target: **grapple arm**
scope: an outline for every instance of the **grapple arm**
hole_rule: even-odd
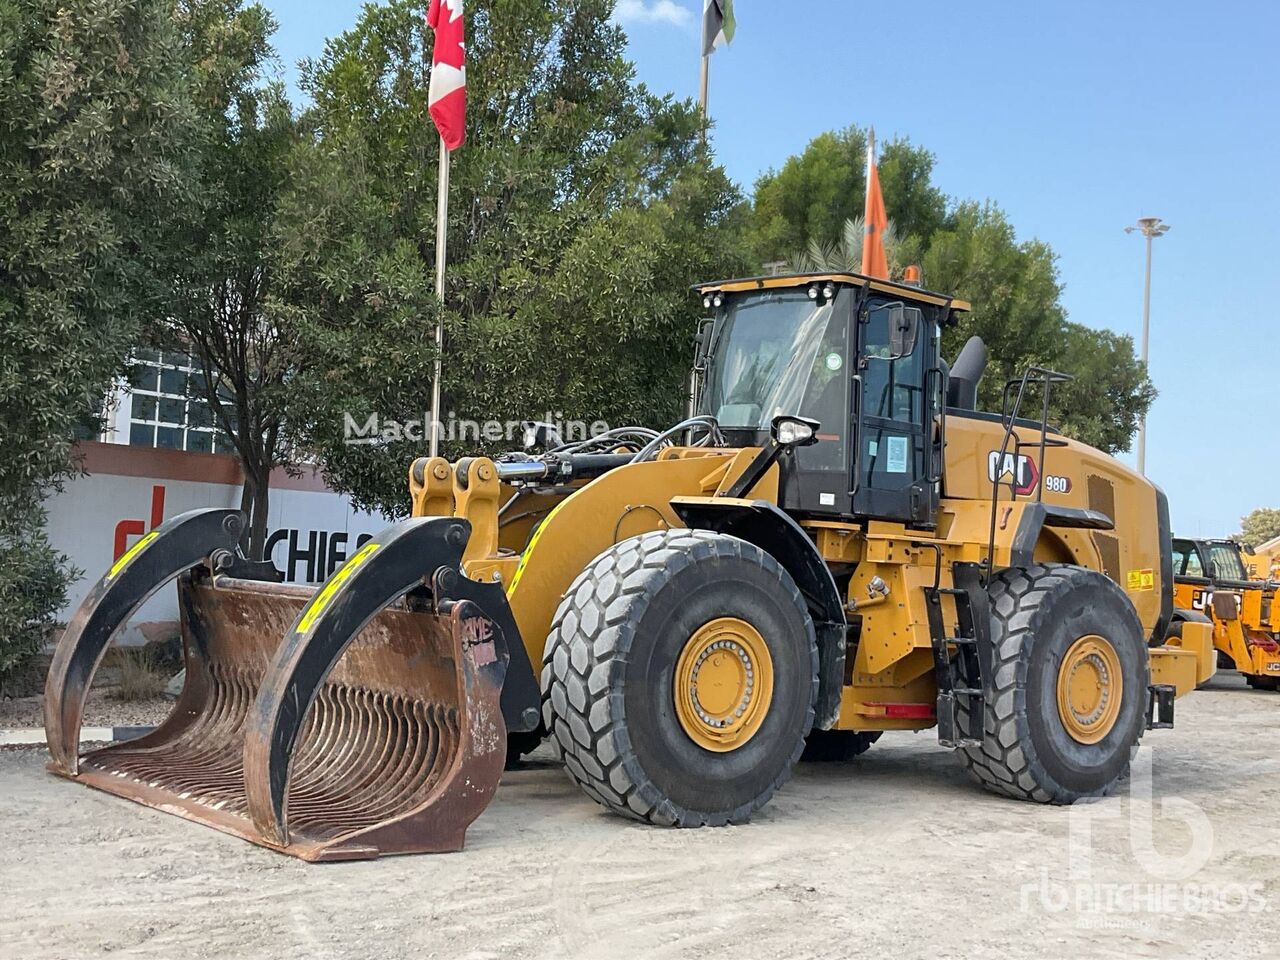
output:
[[[212,569],[231,564],[243,525],[243,514],[231,509],[200,509],[181,514],[148,533],[120,557],[89,592],[72,617],[54,655],[47,678],[44,702],[46,733],[53,764],[61,772],[73,776],[77,773],[79,734],[89,686],[114,634],[160,587],[189,569],[205,563]]]
[[[307,714],[319,690],[345,651],[377,614],[431,577],[454,581],[471,530],[462,519],[421,517],[397,523],[363,545],[309,601],[284,639],[264,677],[246,729],[245,776],[249,814],[256,828],[268,841],[285,847],[289,842],[286,807],[290,767]],[[509,658],[506,640],[499,626],[473,603],[451,601],[436,587],[428,601],[435,607],[427,613],[447,619],[455,647],[455,698],[468,722],[457,730],[458,741],[451,768],[439,776],[441,791],[462,786],[467,796],[430,798],[437,818],[445,809],[464,827],[483,809],[497,784],[505,757],[506,732],[498,702]],[[462,779],[453,775],[465,764],[471,776]],[[424,571],[424,558],[432,559]]]

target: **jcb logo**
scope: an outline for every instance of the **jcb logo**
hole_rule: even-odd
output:
[[[1191,606],[1193,610],[1203,611],[1212,608],[1221,617],[1232,618],[1231,610],[1224,611],[1216,604],[1221,603],[1227,606],[1234,604],[1235,616],[1239,616],[1242,604],[1242,600],[1239,595],[1228,593],[1216,594],[1212,591],[1202,590],[1195,590],[1192,594]],[[1222,596],[1222,600],[1217,600],[1217,596]]]
[[[999,451],[990,451],[988,459],[988,480],[993,482],[1012,483],[1017,495],[1026,496],[1035,491],[1040,478],[1037,463],[1032,457],[1022,454],[1006,453],[1002,459]],[[1044,488],[1046,492],[1059,493],[1068,493],[1071,489],[1071,479],[1064,476],[1046,475],[1044,479]]]

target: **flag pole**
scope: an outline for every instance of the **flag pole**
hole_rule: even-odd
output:
[[[707,127],[709,122],[708,107],[710,56],[708,50],[707,23],[705,14],[704,14],[702,34],[702,53],[700,65],[699,105],[703,118],[702,139],[705,144]]]
[[[709,72],[710,56],[704,54],[701,58],[699,102],[700,108],[705,119],[707,116],[707,110],[709,83]]]
[[[437,209],[436,254],[436,291],[438,303],[438,312],[435,333],[436,351],[433,370],[430,448],[430,457],[439,456],[441,388],[443,345],[443,315],[445,295],[445,286],[449,176],[450,152],[441,136]]]

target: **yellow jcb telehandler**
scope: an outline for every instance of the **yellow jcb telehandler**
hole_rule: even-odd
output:
[[[1249,562],[1240,545],[1233,540],[1205,540],[1174,538],[1175,601],[1178,608],[1171,631],[1176,636],[1183,628],[1182,623],[1194,621],[1211,624],[1220,665],[1237,669],[1251,687],[1264,690],[1280,690],[1280,625],[1272,621],[1280,612],[1273,608],[1278,584],[1266,578],[1267,570],[1258,578],[1258,561]]]
[[[1106,793],[1123,776],[1143,730],[1172,725],[1174,701],[1214,672],[1211,627],[1191,621],[1166,645],[1174,608],[1169,514],[1163,493],[1107,455],[1061,436],[1045,423],[1050,389],[1063,375],[1034,368],[1006,386],[1002,412],[974,410],[986,349],[975,337],[950,369],[938,353],[941,332],[968,304],[914,287],[848,273],[713,282],[697,288],[711,319],[699,327],[691,417],[661,433],[628,428],[543,452],[414,461],[408,474],[413,516],[371,539],[317,591],[252,580],[235,551],[243,520],[234,510],[200,510],[172,519],[118,560],[84,603],[63,637],[47,684],[47,724],[53,772],[311,860],[455,849],[493,794],[506,758],[549,738],[569,775],[591,798],[618,814],[655,824],[694,826],[746,821],[787,779],[804,748],[853,755],[884,731],[932,728],[984,788],[1018,799],[1061,804]],[[176,576],[184,621],[186,686],[171,718],[144,738],[79,754],[78,732],[89,681],[116,628],[160,585]]]

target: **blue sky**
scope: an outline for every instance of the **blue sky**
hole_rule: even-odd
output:
[[[1150,370],[1160,393],[1148,422],[1147,473],[1169,493],[1175,530],[1192,536],[1234,533],[1241,515],[1256,506],[1280,506],[1280,392],[1272,383],[1280,363],[1280,267],[1280,74],[1274,65],[1280,6],[1265,2],[1004,2],[919,0],[911,5],[855,0],[734,0],[739,30],[732,46],[713,56],[710,101],[717,156],[744,189],[822,132],[851,124],[874,124],[880,137],[903,135],[936,153],[935,182],[953,198],[995,199],[1008,211],[1021,237],[1046,240],[1057,251],[1071,319],[1140,335],[1143,244],[1122,229],[1141,215],[1161,216],[1173,229],[1155,243]],[[701,0],[619,0],[638,77],[655,90],[696,96]],[[359,3],[265,0],[281,23],[276,42],[290,79],[296,59],[320,52],[324,39],[354,23]]]

